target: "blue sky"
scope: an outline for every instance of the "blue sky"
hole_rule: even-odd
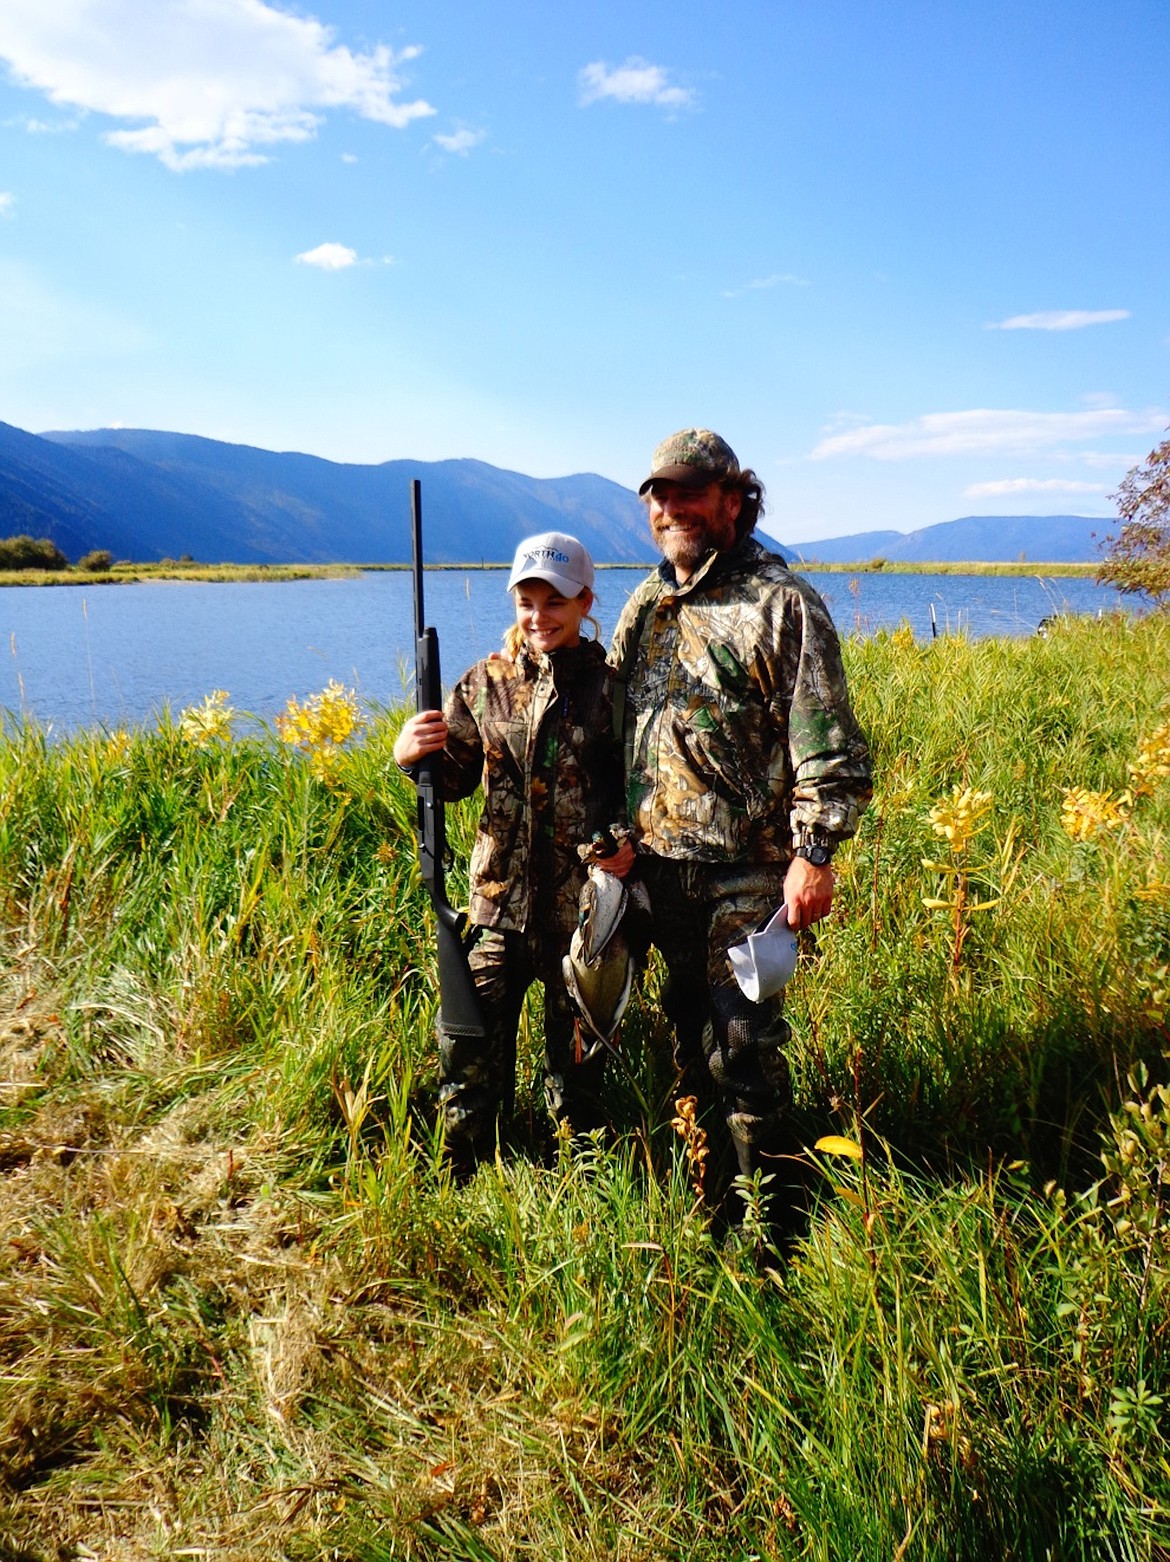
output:
[[[0,419],[32,431],[117,425],[169,429],[344,461],[472,457],[542,477],[589,470],[636,487],[660,437],[691,423],[716,427],[766,482],[770,530],[786,542],[881,528],[908,530],[970,513],[1113,515],[1108,495],[1170,425],[1170,8],[1165,1],[983,0],[750,0],[525,7],[492,0],[311,0],[4,0],[0,10]]]

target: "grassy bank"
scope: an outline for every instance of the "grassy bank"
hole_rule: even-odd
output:
[[[1164,1558],[1170,1551],[1170,1058],[1170,708],[1170,619],[1059,623],[1045,639],[916,642],[903,630],[847,645],[855,701],[875,749],[878,795],[840,866],[840,906],[809,947],[791,987],[792,1063],[815,1215],[793,1254],[721,1246],[688,1179],[651,970],[622,1029],[624,1063],[611,1080],[612,1140],[583,1147],[546,1140],[532,1085],[522,1091],[516,1149],[456,1188],[439,1164],[432,1126],[434,955],[413,853],[413,792],[389,760],[399,712],[374,712],[361,735],[319,706],[274,736],[227,737],[213,707],[152,732],[89,734],[51,745],[33,729],[0,740],[0,1224],[0,1353],[0,1554],[6,1558],[606,1558]],[[524,1078],[536,1072],[540,1022],[525,1015]],[[451,831],[464,861],[475,818],[458,810]]]
[[[1093,579],[1099,571],[1101,564],[1090,562],[988,561],[966,562],[902,562],[874,559],[848,563],[828,563],[809,558],[793,565],[802,572],[813,571],[829,573],[863,574],[867,573],[943,575],[1012,576],[1047,579],[1064,577]]]
[[[360,573],[361,566],[334,564],[323,565],[305,564],[258,565],[230,564],[204,565],[167,561],[155,563],[119,563],[102,570],[0,570],[0,586],[84,586],[139,583],[157,581],[217,582],[267,582],[323,578],[346,578]]]
[[[0,586],[127,584],[168,580],[207,582],[256,582],[349,577],[362,572],[401,571],[411,568],[404,563],[304,564],[255,565],[233,564],[202,565],[169,561],[158,563],[120,563],[101,571],[57,570],[0,570]],[[849,564],[828,564],[812,561],[795,565],[798,570],[848,574],[885,573],[1094,578],[1100,566],[1088,563],[973,563],[903,564],[872,560]],[[458,570],[464,572],[509,569],[509,563],[478,560],[459,563],[427,565],[427,570]],[[652,568],[652,560],[641,563],[598,563],[598,570]]]

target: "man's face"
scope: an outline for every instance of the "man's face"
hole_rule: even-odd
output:
[[[653,538],[663,555],[674,567],[679,580],[684,582],[709,552],[726,550],[735,543],[735,526],[742,504],[742,495],[736,492],[726,492],[717,480],[701,488],[688,487],[670,480],[662,479],[652,482],[647,496],[649,520]]]

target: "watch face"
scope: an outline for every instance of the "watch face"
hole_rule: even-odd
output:
[[[830,848],[818,845],[799,847],[798,854],[815,866],[825,866],[831,861],[832,853]]]

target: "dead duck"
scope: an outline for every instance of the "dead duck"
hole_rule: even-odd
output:
[[[603,1046],[611,1049],[631,993],[635,971],[648,943],[649,898],[640,880],[614,876],[601,865],[629,835],[628,831],[599,832],[590,843],[577,849],[588,866],[587,877],[579,898],[578,923],[562,965],[566,986],[577,1011],[577,1062],[589,1061]]]

